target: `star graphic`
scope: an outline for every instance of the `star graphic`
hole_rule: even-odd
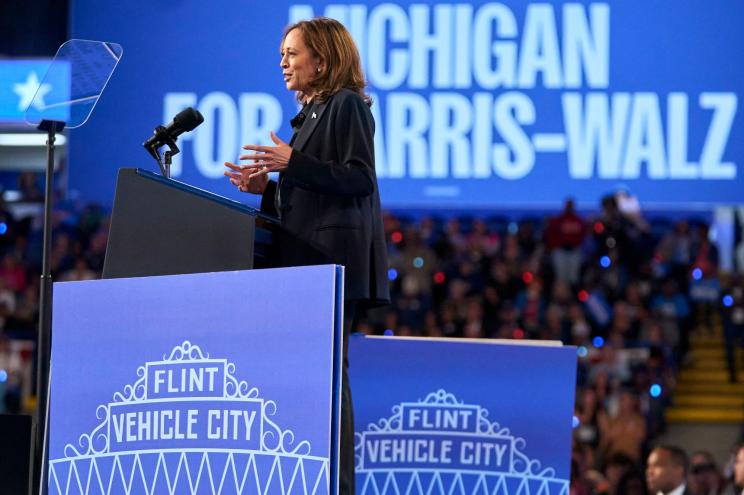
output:
[[[24,111],[32,104],[38,110],[43,110],[45,106],[44,97],[51,89],[51,84],[45,83],[40,85],[36,72],[31,71],[28,76],[25,83],[18,83],[14,84],[14,91],[19,97],[18,111]]]

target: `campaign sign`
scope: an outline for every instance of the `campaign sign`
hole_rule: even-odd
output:
[[[69,108],[65,106],[56,107],[51,109],[45,106],[46,101],[56,102],[69,100],[71,88],[71,68],[69,64],[63,61],[57,61],[56,70],[47,72],[52,61],[42,59],[30,60],[0,60],[0,124],[21,124],[26,125],[26,113],[30,105],[32,111],[39,112],[44,111],[47,117],[65,121],[69,118]]]
[[[48,494],[97,494],[335,494],[339,411],[340,316],[337,291],[343,279],[340,266],[309,267],[63,283],[55,285],[51,383]]]
[[[379,1],[366,0],[178,1],[127,0],[102,7],[98,0],[77,0],[71,4],[71,34],[77,38],[110,40],[122,44],[126,54],[87,126],[70,136],[70,185],[88,200],[110,201],[117,167],[158,167],[141,145],[157,125],[170,122],[180,110],[191,105],[204,115],[204,124],[178,138],[181,152],[173,158],[172,176],[202,188],[258,205],[257,197],[238,192],[223,175],[225,161],[236,161],[243,144],[273,145],[268,133],[273,130],[286,142],[293,136],[289,121],[299,109],[283,79],[278,46],[287,25],[316,16],[329,16],[342,22],[356,40],[373,104],[376,169],[383,206],[436,208],[557,207],[571,194],[583,206],[595,208],[601,196],[626,188],[645,207],[697,209],[743,201],[741,165],[744,154],[744,122],[738,101],[744,96],[744,64],[742,60],[744,3],[739,0],[624,0],[620,1],[530,0],[421,0]]]
[[[358,494],[485,495],[568,495],[569,486],[572,418],[575,384],[576,351],[571,347],[502,344],[480,340],[448,339],[411,339],[354,337],[350,343],[350,375],[355,407],[355,457]]]

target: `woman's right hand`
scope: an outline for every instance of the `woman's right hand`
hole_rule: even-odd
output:
[[[223,164],[231,170],[224,170],[224,175],[229,178],[231,183],[237,187],[242,192],[246,192],[259,195],[264,193],[269,180],[268,174],[256,174],[255,167],[251,167],[243,166],[229,162]]]

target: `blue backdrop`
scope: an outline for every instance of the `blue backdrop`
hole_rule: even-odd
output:
[[[178,2],[134,0],[107,5],[105,9],[92,0],[73,1],[72,36],[121,42],[125,55],[87,127],[72,132],[70,184],[87,199],[111,200],[116,168],[124,166],[157,167],[140,145],[156,125],[167,122],[184,106],[196,106],[207,119],[195,132],[181,137],[182,151],[174,165],[177,179],[254,204],[256,199],[236,193],[222,176],[222,161],[235,159],[243,143],[268,143],[268,131],[276,128],[284,139],[290,139],[289,120],[298,108],[280,78],[278,46],[283,28],[296,19],[325,14],[342,20],[357,39],[375,103],[377,165],[383,204],[388,207],[429,207],[556,206],[569,194],[591,207],[603,194],[626,187],[646,205],[687,208],[740,202],[743,197],[738,165],[744,155],[744,130],[737,102],[744,83],[744,67],[738,54],[744,43],[744,3],[736,0],[577,2],[428,3],[414,2],[341,4],[324,2],[250,1]]]

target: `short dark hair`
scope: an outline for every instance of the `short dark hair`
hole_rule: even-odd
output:
[[[669,453],[672,461],[675,465],[683,467],[685,477],[689,472],[689,460],[685,450],[677,446],[669,445],[659,445],[654,448],[654,450],[663,450]]]
[[[700,450],[690,454],[690,472],[693,474],[698,474],[707,471],[717,471],[718,469],[714,456],[708,451],[704,450]],[[692,460],[696,457],[700,457],[702,461],[696,463]]]

